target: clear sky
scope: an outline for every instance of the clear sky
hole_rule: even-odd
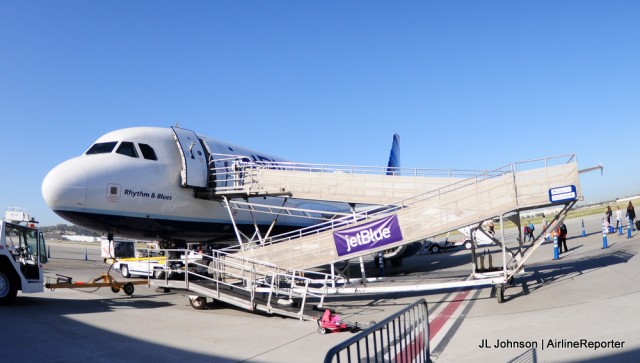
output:
[[[604,177],[596,172],[581,175],[581,183],[586,203],[640,194],[639,151],[640,91],[640,1],[138,1],[0,1],[0,149],[4,165],[0,178],[0,210],[11,205],[29,210],[44,226],[64,222],[47,208],[41,194],[41,182],[48,171],[61,162],[82,153],[101,134],[128,126],[180,126],[205,135],[297,161],[339,164],[386,165],[393,132],[400,134],[403,167],[476,169],[493,169],[512,162],[576,152],[580,169],[604,163]]]

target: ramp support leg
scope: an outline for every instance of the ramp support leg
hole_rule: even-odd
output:
[[[362,283],[366,286],[366,278],[364,264],[362,256],[360,257],[359,257],[361,272],[362,279]]]

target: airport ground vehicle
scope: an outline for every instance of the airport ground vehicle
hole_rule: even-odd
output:
[[[116,258],[113,264],[113,268],[121,273],[123,277],[128,278],[133,276],[144,277],[152,276],[156,278],[161,277],[161,273],[165,268],[167,257],[159,251],[155,249],[145,249],[136,251],[134,257],[120,258]]]
[[[135,242],[134,240],[110,239],[103,237],[101,240],[101,257],[104,262],[112,262],[116,259],[123,258],[127,258],[140,257],[136,255]]]
[[[14,302],[19,290],[25,293],[35,293],[44,291],[43,278],[43,265],[48,261],[45,242],[43,234],[35,228],[35,223],[29,223],[23,225],[2,220],[0,230],[0,305],[8,305]]]
[[[160,250],[158,243],[147,243],[147,248],[135,250],[135,257],[125,258],[117,258],[113,264],[113,268],[121,273],[123,277],[127,278],[132,277],[146,277],[161,278],[165,277],[165,273],[171,276],[184,273],[186,263],[188,267],[190,270],[198,269],[197,273],[207,273],[206,268],[199,266],[204,266],[202,253],[194,249],[186,250],[186,257],[185,251],[181,251],[181,255],[178,254],[172,255],[178,251],[168,250]],[[197,262],[197,264],[191,264],[191,262]],[[192,244],[196,246],[200,244]]]
[[[476,247],[495,245],[493,241],[490,237],[483,233],[480,233],[476,230],[473,231],[474,235],[473,236],[475,241]],[[472,249],[471,228],[472,227],[468,226],[457,230],[465,236],[465,240],[462,243],[465,249]]]
[[[424,240],[422,251],[428,251],[432,253],[437,253],[451,249],[460,247],[461,243],[451,242],[447,240],[439,241],[434,241]]]

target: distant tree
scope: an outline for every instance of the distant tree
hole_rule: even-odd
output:
[[[83,228],[73,225],[62,224],[58,224],[54,226],[43,226],[38,228],[43,232],[48,233],[60,232],[62,234],[66,234],[73,233],[79,235],[83,235],[90,236],[99,237],[101,234],[91,230]]]

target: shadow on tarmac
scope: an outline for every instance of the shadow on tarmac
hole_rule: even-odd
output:
[[[131,362],[166,361],[173,358],[189,362],[234,362],[223,357],[201,354],[151,342],[158,333],[150,329],[146,333],[146,340],[136,339],[126,328],[128,322],[123,321],[122,334],[100,328],[95,318],[89,324],[78,321],[92,314],[113,312],[117,309],[135,308],[154,309],[167,306],[172,304],[149,300],[149,295],[142,298],[129,297],[120,299],[81,300],[36,298],[23,294],[15,305],[2,307],[0,311],[0,320],[5,328],[10,327],[10,336],[13,348],[6,347],[3,351],[1,360],[5,363],[31,361],[64,362]]]
[[[509,301],[528,294],[544,286],[561,282],[579,275],[583,275],[602,268],[612,266],[618,264],[626,263],[637,254],[635,253],[623,250],[617,250],[608,252],[596,257],[588,257],[564,262],[561,260],[557,260],[550,263],[531,265],[527,267],[527,274],[523,276],[514,279],[514,285],[522,284],[522,291],[514,294],[509,294],[505,293],[505,301]],[[581,245],[569,250],[573,251],[581,247]],[[490,295],[495,296],[495,287]]]

